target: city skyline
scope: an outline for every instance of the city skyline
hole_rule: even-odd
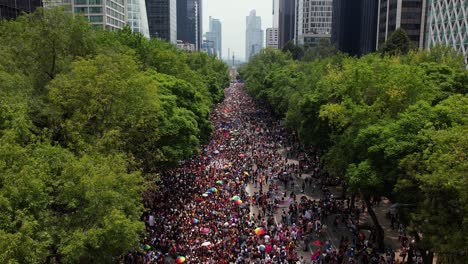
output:
[[[259,15],[262,20],[262,28],[264,31],[268,28],[272,27],[273,23],[273,0],[240,0],[236,1],[228,0],[203,0],[203,28],[205,33],[209,27],[209,17],[212,16],[220,19],[223,28],[222,43],[222,49],[223,59],[226,59],[229,52],[231,61],[233,54],[238,59],[245,60],[245,38],[246,24],[245,17],[249,14],[251,10],[255,9],[258,17]]]

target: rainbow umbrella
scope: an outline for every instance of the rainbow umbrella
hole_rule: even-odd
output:
[[[145,251],[146,250],[152,249],[151,248],[151,246],[147,244],[144,246]]]
[[[207,234],[211,232],[211,229],[209,228],[205,228],[207,227],[203,228],[199,231],[203,234]]]
[[[257,227],[254,231],[256,235],[262,235],[266,234],[266,232],[265,228],[261,227]]]
[[[237,205],[241,205],[242,204],[242,200],[238,199],[240,200],[236,200],[233,202]]]
[[[209,189],[212,191],[210,192],[217,193],[218,193],[218,189],[214,187],[213,187]]]
[[[193,224],[198,224],[199,222],[199,220],[194,218],[191,220],[192,225]]]
[[[184,263],[186,260],[187,259],[183,256],[178,256],[176,259],[176,263]]]
[[[222,180],[218,180],[217,182],[216,180],[216,184],[223,185],[223,181]]]
[[[218,212],[214,211],[212,211],[212,215],[218,215]]]
[[[231,200],[232,201],[240,200],[241,198],[238,196],[236,195],[232,197]]]

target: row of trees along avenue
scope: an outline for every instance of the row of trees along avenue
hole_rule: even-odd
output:
[[[0,21],[0,263],[109,263],[116,256],[138,247],[138,242],[144,231],[144,224],[140,220],[143,211],[142,196],[156,188],[157,173],[198,152],[199,144],[208,139],[212,128],[209,118],[210,108],[224,97],[223,87],[228,84],[227,67],[224,63],[203,53],[183,53],[170,44],[159,40],[149,40],[126,29],[119,32],[94,31],[84,17],[71,15],[59,9],[46,10],[40,9],[34,13],[21,16],[15,21]]]
[[[414,205],[401,210],[401,218],[410,228],[411,234],[428,260],[435,252],[443,263],[460,263],[467,260],[468,238],[468,157],[468,97],[468,74],[463,63],[463,57],[448,48],[437,47],[429,51],[411,51],[408,36],[399,29],[380,52],[359,58],[346,56],[323,43],[304,51],[290,43],[284,52],[266,48],[239,71],[245,80],[248,92],[261,102],[265,103],[279,116],[284,118],[288,128],[297,134],[303,145],[320,147],[326,173],[341,182],[344,197],[354,197],[358,194],[364,200],[377,231],[378,248],[383,249],[384,232],[372,208],[371,201],[385,195],[393,202]]]

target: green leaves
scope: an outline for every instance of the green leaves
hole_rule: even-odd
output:
[[[40,9],[33,14],[25,15],[14,21],[0,20],[0,263],[112,263],[120,255],[138,248],[138,243],[144,231],[144,223],[140,221],[143,210],[142,195],[147,187],[155,188],[158,173],[197,153],[200,142],[208,139],[212,129],[209,117],[211,107],[222,99],[228,82],[227,66],[221,61],[200,53],[186,54],[176,49],[172,44],[157,40],[149,40],[127,29],[117,32],[94,31],[84,17],[71,15],[59,9]]]
[[[426,250],[435,250],[448,264],[455,261],[460,252],[455,249],[467,248],[467,194],[468,185],[466,174],[468,164],[466,157],[468,150],[466,145],[468,102],[465,94],[468,86],[468,76],[463,63],[463,58],[449,48],[435,47],[432,51],[409,52],[410,42],[405,33],[400,30],[395,32],[383,48],[384,56],[370,54],[361,58],[350,58],[342,55],[326,58],[317,58],[311,62],[298,62],[268,49],[255,56],[241,71],[250,93],[280,116],[285,116],[286,126],[296,132],[302,144],[319,147],[322,152],[322,161],[328,174],[343,181],[343,186],[360,193],[369,201],[373,197],[387,196],[393,201],[415,205],[409,210],[402,208],[400,214],[415,234],[422,234],[422,239],[418,244]]]

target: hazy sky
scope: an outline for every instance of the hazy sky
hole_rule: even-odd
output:
[[[225,59],[228,55],[228,48],[231,48],[231,59],[232,57],[232,52],[235,52],[236,59],[240,58],[243,60],[245,56],[245,42],[246,18],[252,9],[255,9],[258,17],[259,15],[262,19],[262,28],[265,32],[265,29],[272,26],[273,19],[272,12],[272,0],[203,0],[203,34],[209,30],[209,15],[220,20],[222,24],[222,55]]]

